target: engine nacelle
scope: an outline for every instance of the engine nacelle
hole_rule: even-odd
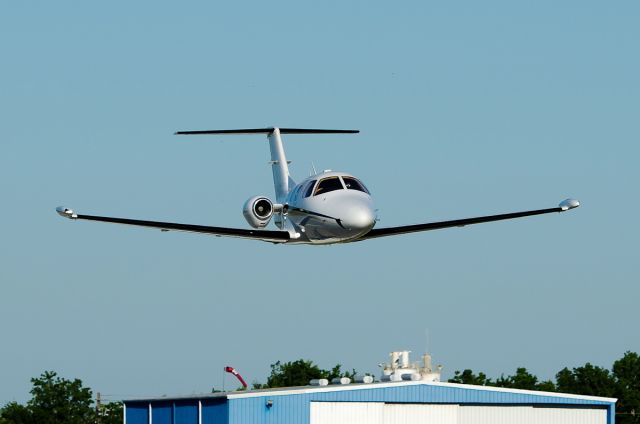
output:
[[[270,199],[263,196],[255,196],[248,199],[243,206],[243,214],[248,223],[254,228],[264,228],[270,221],[274,212],[274,206]]]

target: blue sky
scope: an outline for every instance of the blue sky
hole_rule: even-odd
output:
[[[0,8],[0,185],[4,217],[0,223],[2,255],[0,270],[0,402],[28,399],[29,379],[48,369],[79,379],[112,398],[203,392],[222,385],[221,367],[232,364],[249,380],[265,381],[271,362],[309,358],[326,368],[336,363],[372,373],[392,349],[424,351],[427,327],[435,362],[444,364],[445,378],[462,368],[481,370],[494,377],[523,365],[545,379],[563,367],[593,363],[607,367],[627,350],[640,351],[637,195],[640,118],[639,4],[635,2],[337,2],[58,2],[6,2]],[[273,194],[267,144],[262,138],[184,139],[171,135],[177,130],[241,128],[267,125],[361,129],[358,136],[284,138],[293,176],[302,179],[312,166],[352,172],[366,182],[376,198],[381,227],[554,206],[565,197],[578,197],[584,206],[570,213],[328,247],[287,246],[63,220],[53,210],[62,204],[84,213],[245,228],[240,206],[250,195]]]

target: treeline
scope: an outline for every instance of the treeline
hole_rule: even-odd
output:
[[[583,366],[570,369],[565,367],[556,374],[555,381],[549,380],[541,381],[524,368],[518,368],[514,375],[501,376],[494,380],[490,379],[482,372],[476,373],[469,369],[455,372],[454,377],[447,381],[457,383],[531,390],[535,390],[617,398],[616,411],[616,424],[640,424],[640,356],[634,352],[626,352],[621,359],[615,361],[610,370],[587,363]]]
[[[84,387],[80,379],[69,380],[59,377],[54,371],[46,371],[39,377],[30,379],[33,386],[30,392],[33,397],[24,405],[14,402],[10,402],[0,409],[0,424],[122,424],[122,404],[118,402],[104,403],[97,407],[94,403],[91,389]]]

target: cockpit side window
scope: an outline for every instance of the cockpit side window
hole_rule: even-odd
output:
[[[352,177],[343,177],[343,180],[345,185],[347,189],[351,189],[361,191],[366,193],[369,194],[369,192],[367,188],[358,180]]]
[[[341,181],[339,177],[335,176],[336,177],[330,177],[322,179],[318,184],[314,192],[314,196],[326,193],[337,190],[340,190],[344,188]]]
[[[304,196],[305,198],[309,197],[313,193],[313,189],[316,182],[316,180],[311,180],[313,181],[309,181],[305,187],[305,191]]]

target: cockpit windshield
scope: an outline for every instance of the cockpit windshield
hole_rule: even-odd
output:
[[[346,177],[346,176],[342,178],[347,189],[351,189],[361,191],[366,193],[369,194],[369,192],[367,188],[358,180],[352,177]]]
[[[327,193],[332,191],[344,189],[339,177],[335,176],[336,177],[330,177],[322,179],[318,184],[314,192],[314,196],[321,194]]]

